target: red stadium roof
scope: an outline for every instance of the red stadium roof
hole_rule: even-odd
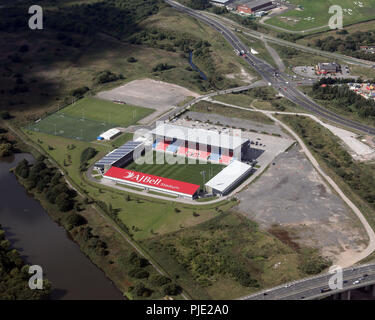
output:
[[[193,196],[200,186],[193,184],[161,177],[156,176],[143,173],[120,168],[115,167],[111,167],[104,176],[117,179],[131,182],[137,184],[166,190]]]

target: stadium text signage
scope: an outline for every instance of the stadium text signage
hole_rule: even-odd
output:
[[[184,182],[156,176],[151,175],[125,169],[115,167],[111,167],[105,175],[105,177],[112,178],[120,180],[128,181],[143,185],[149,186],[181,193],[190,195],[194,195],[197,190],[199,189],[199,185]]]

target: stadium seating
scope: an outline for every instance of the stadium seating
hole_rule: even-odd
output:
[[[180,146],[178,149],[177,154],[179,155],[186,156],[186,154],[187,148],[183,146]]]
[[[203,160],[207,160],[210,155],[210,152],[199,150],[198,158]]]
[[[233,158],[233,157],[225,155],[221,155],[220,161],[219,162],[223,164],[227,164],[226,165],[231,163]]]
[[[209,160],[216,162],[219,162],[220,158],[220,154],[216,153],[211,153],[209,157]]]
[[[175,153],[178,149],[180,147],[180,143],[179,142],[175,142],[171,144],[167,147],[166,151],[168,152]]]
[[[186,152],[186,156],[192,158],[197,159],[199,156],[199,151],[197,150],[188,148]]]
[[[156,146],[155,150],[158,151],[166,151],[167,148],[170,144],[170,142],[166,142],[160,141],[162,142],[159,142]]]

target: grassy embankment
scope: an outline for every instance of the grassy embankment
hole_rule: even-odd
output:
[[[263,110],[277,111],[296,112],[304,112],[304,109],[299,107],[288,100],[279,96],[277,96],[277,92],[271,87],[266,87],[262,88],[252,89],[242,93],[228,94],[216,96],[213,99],[222,102],[248,108],[254,107]]]
[[[274,236],[266,232],[259,230],[256,224],[236,212],[224,212],[215,218],[197,226],[142,241],[144,245],[148,247],[152,255],[173,273],[178,274],[180,283],[188,287],[193,296],[198,296],[202,298],[229,299],[237,298],[252,292],[306,276],[306,270],[313,265],[319,265],[323,262],[318,256],[316,252],[308,249],[297,249],[290,243],[284,243]]]
[[[274,122],[263,114],[259,112],[250,112],[246,110],[232,108],[224,105],[218,104],[213,103],[205,101],[201,101],[191,107],[190,111],[200,112],[205,113],[214,113],[223,116],[233,118],[237,118],[267,124],[273,124]]]

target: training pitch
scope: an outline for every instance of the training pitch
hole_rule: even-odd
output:
[[[93,141],[102,133],[113,127],[127,127],[135,123],[139,120],[153,112],[152,109],[128,105],[118,104],[112,102],[94,98],[84,98],[71,105],[27,127],[30,130],[73,139],[87,141]]]
[[[79,100],[73,104],[59,111],[61,113],[75,117],[114,124],[118,126],[125,127],[134,124],[141,119],[152,113],[154,110],[149,108],[139,107],[127,104],[119,104],[104,100],[90,97]]]
[[[30,131],[40,132],[72,139],[79,140],[87,141],[91,141],[95,140],[97,136],[114,126],[115,125],[103,122],[94,121],[87,119],[83,119],[64,114],[55,113],[42,120],[27,127]]]

